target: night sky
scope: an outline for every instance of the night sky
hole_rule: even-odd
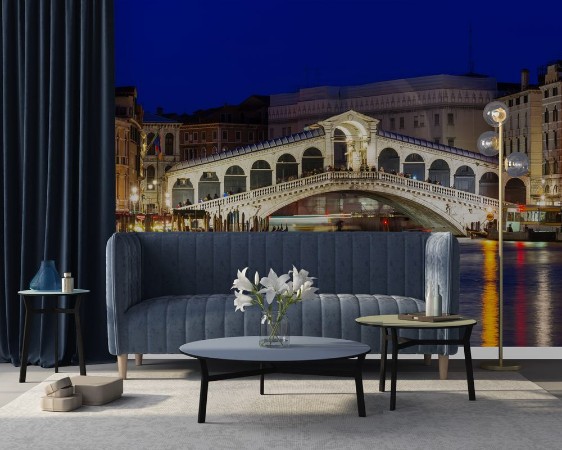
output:
[[[469,29],[472,29],[472,59],[474,72],[496,77],[500,81],[519,82],[521,68],[529,68],[532,83],[537,83],[537,67],[562,57],[562,7],[557,3],[523,3],[519,1],[403,0],[115,0],[116,86],[133,85],[138,89],[139,101],[147,111],[154,112],[158,105],[168,112],[188,113],[225,104],[238,104],[252,94],[268,95],[296,91],[301,88],[324,85],[354,85],[401,78],[440,74],[466,74],[469,70]]]

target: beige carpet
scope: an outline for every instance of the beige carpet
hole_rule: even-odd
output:
[[[133,378],[125,381],[123,398],[107,405],[85,407],[70,413],[42,412],[38,406],[46,383],[40,384],[0,409],[0,448],[14,449],[262,449],[558,449],[562,447],[562,402],[517,373],[486,373],[476,380],[477,401],[469,402],[465,379],[439,380],[422,380],[428,375],[408,373],[398,382],[397,409],[389,412],[389,393],[377,392],[378,383],[371,377],[365,381],[367,418],[358,417],[353,379],[273,375],[266,383],[266,396],[259,396],[259,378],[210,382],[206,424],[197,424],[199,381],[197,373],[170,371],[130,371]],[[48,379],[52,380],[70,374],[56,374]]]

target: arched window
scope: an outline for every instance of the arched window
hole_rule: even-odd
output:
[[[276,166],[276,182],[278,183],[292,180],[298,178],[298,164],[295,159],[293,155],[289,154],[282,154],[278,159]]]
[[[174,138],[173,134],[171,133],[167,133],[165,137],[165,155],[168,156],[173,156]]]
[[[378,159],[378,166],[379,170],[383,170],[388,173],[398,173],[400,170],[400,159],[398,153],[392,148],[384,148],[380,153]]]
[[[263,160],[258,160],[253,163],[250,173],[250,190],[272,185],[272,171],[271,167],[267,161]]]
[[[558,111],[556,105],[553,110],[552,115],[553,121],[558,121]]]
[[[323,171],[324,161],[323,155],[319,149],[313,147],[309,147],[303,154],[302,161],[302,171],[303,175],[310,175],[318,171]]]
[[[471,193],[475,193],[475,175],[473,169],[465,165],[458,168],[454,176],[454,182],[456,189]]]
[[[549,123],[549,117],[548,108],[546,108],[544,114],[544,123]]]
[[[147,185],[149,186],[148,189],[152,189],[149,187],[153,185],[153,181],[155,177],[155,170],[154,166],[148,166],[146,170]]]
[[[224,180],[224,191],[228,193],[229,195],[244,192],[246,191],[246,177],[243,169],[240,166],[236,165],[228,168],[225,175]]]
[[[425,181],[425,166],[424,159],[419,154],[415,153],[411,153],[405,158],[403,166],[403,172],[405,175],[417,180]]]

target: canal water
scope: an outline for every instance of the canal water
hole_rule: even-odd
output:
[[[562,346],[562,242],[513,242],[504,242],[504,291],[503,314],[503,347],[537,347]],[[493,240],[460,238],[461,260],[460,305],[460,313],[477,319],[478,323],[473,330],[472,345],[485,347],[498,345],[498,259],[498,242]]]

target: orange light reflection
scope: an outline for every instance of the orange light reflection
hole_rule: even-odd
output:
[[[484,282],[482,300],[482,346],[487,347],[499,346],[498,329],[498,318],[499,313],[498,309],[497,274],[498,267],[497,254],[497,241],[483,241],[483,252],[484,256],[483,263],[483,278]]]

